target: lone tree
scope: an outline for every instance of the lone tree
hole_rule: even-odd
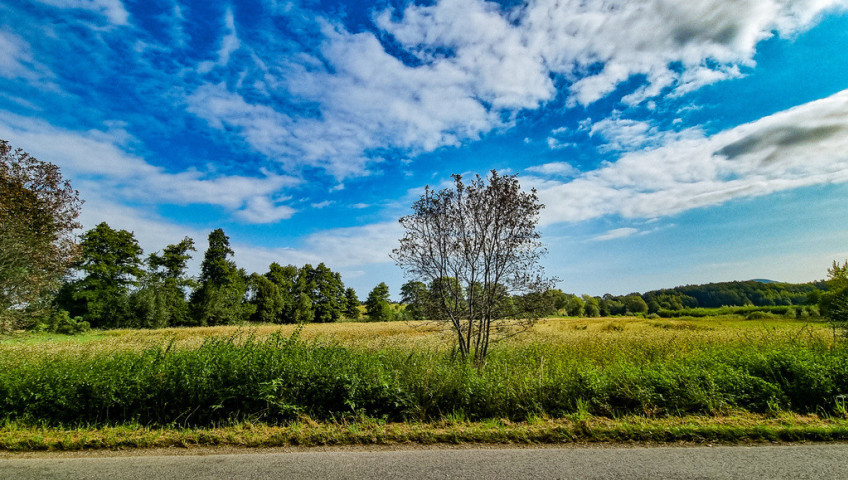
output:
[[[69,265],[75,260],[79,250],[73,235],[73,230],[81,226],[77,221],[82,202],[78,194],[62,176],[58,167],[50,163],[37,160],[21,150],[12,148],[6,140],[0,140],[0,331],[9,326],[5,320],[31,305],[46,291],[58,286]]]
[[[396,263],[405,270],[407,276],[430,285],[429,302],[437,318],[447,320],[457,336],[459,352],[463,359],[481,365],[484,361],[492,341],[498,337],[530,326],[544,310],[544,293],[554,281],[545,277],[539,259],[545,252],[536,229],[542,205],[538,200],[535,190],[522,192],[515,175],[500,175],[493,169],[487,179],[477,176],[466,185],[460,175],[453,175],[454,187],[436,191],[426,187],[424,194],[412,206],[413,213],[399,220],[406,233],[393,253]],[[521,296],[524,301],[511,302],[513,296]]]

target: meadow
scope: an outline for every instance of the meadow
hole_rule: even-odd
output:
[[[333,438],[407,438],[419,427],[421,439],[447,429],[446,436],[488,431],[481,438],[574,438],[575,432],[623,431],[645,422],[655,422],[639,431],[655,431],[667,436],[672,424],[681,432],[691,432],[679,425],[712,425],[694,431],[730,431],[748,424],[745,436],[773,425],[789,418],[793,428],[816,432],[812,438],[842,439],[847,431],[845,396],[848,391],[848,350],[824,323],[775,318],[751,320],[731,315],[705,318],[649,319],[636,317],[546,319],[527,331],[495,345],[483,369],[460,363],[453,354],[451,333],[438,324],[418,322],[308,324],[302,327],[274,325],[95,332],[83,337],[25,335],[0,341],[0,413],[5,422],[3,446],[20,445],[21,438],[45,438],[55,431],[149,431],[170,431],[186,429],[214,444],[250,432],[288,428],[277,436],[290,443],[311,443],[299,437],[305,425]],[[405,434],[386,434],[400,424]]]

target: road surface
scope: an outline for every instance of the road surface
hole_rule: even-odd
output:
[[[259,450],[233,454],[100,456],[82,455],[67,456],[45,455],[28,458],[13,455],[0,458],[0,478],[25,480],[50,478],[106,480],[129,479],[292,479],[336,478],[341,479],[467,479],[474,478],[651,479],[848,479],[848,444],[814,444],[792,446],[741,446],[717,447],[485,448],[385,450],[335,450],[263,453]]]

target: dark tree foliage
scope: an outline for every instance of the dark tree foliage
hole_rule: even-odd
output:
[[[79,250],[72,231],[81,227],[77,220],[82,202],[77,191],[73,190],[68,180],[63,178],[58,167],[50,163],[37,160],[20,149],[13,149],[6,140],[0,140],[0,331],[12,327],[11,317],[17,317],[25,308],[30,307],[46,292],[58,287],[68,268],[77,257]]]
[[[828,321],[834,329],[834,331],[840,331],[844,336],[848,336],[848,262],[841,264],[834,262],[831,268],[828,269],[828,282],[827,280],[828,291],[820,296],[821,313]]]
[[[394,313],[391,308],[389,297],[389,288],[384,282],[380,282],[369,294],[365,303],[366,313],[370,321],[389,321],[393,319]]]
[[[744,306],[748,305],[759,306],[804,305],[808,303],[808,295],[815,290],[827,288],[824,284],[820,283],[793,284],[776,282],[751,281],[722,282],[699,285],[691,285],[646,292],[643,297],[650,307],[653,301],[660,309],[671,310],[679,310],[685,308],[716,308],[724,306]]]
[[[305,272],[310,291],[308,293],[312,301],[313,315],[313,321],[321,323],[333,322],[338,320],[341,316],[342,310],[346,303],[344,286],[338,273],[333,272],[321,262],[317,267]]]
[[[298,323],[300,317],[302,317],[297,310],[298,305],[297,300],[299,293],[297,289],[298,269],[292,265],[282,266],[275,262],[269,266],[269,270],[264,276],[273,283],[279,291],[275,292],[279,295],[279,306],[274,323]]]
[[[354,289],[352,288],[347,288],[345,291],[345,306],[343,312],[344,316],[349,319],[358,319],[360,316],[360,312],[359,308],[360,302]]]
[[[182,241],[166,246],[161,253],[151,253],[147,259],[148,272],[141,280],[140,288],[133,292],[130,297],[131,308],[135,317],[136,326],[142,328],[159,328],[174,325],[186,325],[191,323],[189,305],[186,299],[186,290],[196,287],[195,281],[186,275],[187,263],[191,256],[190,251],[195,251],[193,238],[185,237]]]
[[[134,324],[128,303],[130,290],[138,284],[138,279],[144,275],[141,265],[142,250],[132,233],[125,230],[115,230],[103,222],[81,236],[81,257],[75,268],[83,274],[83,278],[68,285],[73,303],[59,306],[70,312],[72,316],[80,315],[95,328],[110,328],[130,326]]]
[[[272,262],[267,273],[260,278],[254,276],[251,281],[251,303],[256,309],[250,320],[263,322],[286,323],[330,322],[338,320],[347,308],[348,300],[340,274],[331,270],[323,263],[313,268],[309,263],[300,268],[290,265],[284,267]]]
[[[251,302],[254,307],[254,311],[249,319],[254,322],[271,323],[284,323],[284,316],[285,306],[282,293],[281,288],[266,276],[259,275],[254,273],[250,278],[250,288],[252,291],[252,298]]]
[[[484,362],[494,333],[513,333],[509,326],[528,327],[541,313],[536,302],[521,302],[527,309],[503,308],[503,301],[511,296],[545,292],[552,282],[544,277],[539,261],[543,250],[536,227],[542,207],[534,191],[522,193],[516,176],[500,175],[493,170],[487,179],[477,176],[465,185],[460,175],[454,175],[454,187],[436,191],[427,187],[421,198],[412,205],[413,213],[399,220],[405,231],[398,248],[393,251],[393,257],[411,279],[431,284],[430,292],[440,316],[447,320],[455,332],[461,357],[478,365]]]
[[[401,303],[405,304],[405,311],[408,317],[414,320],[422,320],[428,318],[428,313],[431,309],[430,304],[430,298],[429,291],[425,283],[418,281],[409,281],[401,286]]]
[[[215,229],[208,237],[209,245],[204,255],[204,259],[201,265],[201,274],[199,287],[193,292],[191,299],[191,306],[193,325],[217,325],[237,323],[248,319],[253,312],[253,305],[245,301],[248,285],[247,274],[243,269],[239,269],[233,261],[228,258],[233,252],[230,247],[229,239],[221,229]]]

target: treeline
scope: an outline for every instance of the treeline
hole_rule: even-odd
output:
[[[552,299],[550,315],[585,316],[606,316],[656,314],[663,317],[690,316],[707,316],[715,314],[749,314],[755,311],[769,312],[782,315],[801,314],[818,315],[818,309],[823,297],[830,289],[828,282],[823,281],[797,284],[751,280],[691,285],[618,296],[607,294],[600,296],[566,294],[559,290],[552,290],[547,293]]]
[[[248,273],[234,263],[228,236],[220,228],[210,233],[198,278],[187,274],[187,264],[196,250],[194,241],[189,237],[146,256],[131,232],[113,229],[104,222],[80,236],[80,257],[53,299],[53,313],[32,327],[67,333],[93,328],[160,328],[174,326],[207,326],[236,324],[245,322],[286,323],[335,322],[343,318],[359,320],[363,304],[364,320],[375,321],[440,319],[439,292],[447,290],[457,292],[452,301],[468,303],[473,294],[454,287],[451,278],[429,283],[410,281],[401,286],[401,305],[390,302],[388,285],[380,282],[362,303],[353,288],[346,288],[339,274],[321,262],[317,267],[271,264],[264,274]],[[720,312],[745,315],[758,311],[787,316],[791,315],[818,316],[819,304],[829,288],[825,281],[803,284],[751,281],[738,281],[685,286],[626,295],[580,296],[553,289],[540,294],[510,295],[504,290],[496,304],[495,318],[504,318],[532,309],[544,316],[557,315],[595,317],[626,315],[655,315],[665,317],[714,315]]]
[[[657,311],[661,309],[676,310],[687,308],[716,308],[724,306],[756,306],[761,307],[817,304],[823,291],[828,290],[825,281],[800,284],[773,282],[765,282],[753,280],[715,283],[700,285],[690,285],[647,292],[643,295],[650,310]]]
[[[54,330],[70,332],[76,327],[115,328],[158,328],[172,326],[208,326],[233,324],[248,321],[279,323],[334,322],[343,317],[358,318],[360,302],[353,288],[345,288],[340,275],[321,263],[316,268],[308,264],[299,267],[272,263],[265,274],[249,274],[234,263],[228,236],[220,228],[210,232],[198,278],[187,275],[187,264],[195,247],[194,241],[188,237],[144,258],[142,249],[131,232],[113,229],[104,222],[83,234],[80,240],[81,256],[73,266],[74,275],[67,278],[55,297],[56,312],[48,322]]]

